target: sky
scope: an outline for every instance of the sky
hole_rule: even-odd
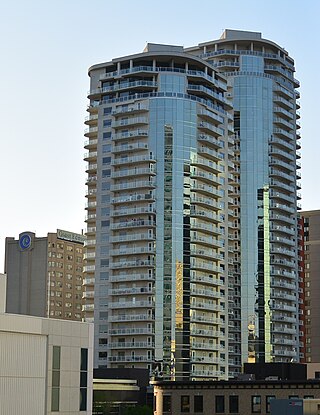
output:
[[[87,70],[91,65],[117,57],[142,52],[147,42],[189,46],[219,38],[225,28],[262,32],[263,37],[283,46],[295,60],[296,74],[301,83],[302,202],[303,210],[320,209],[320,193],[318,189],[320,144],[318,128],[320,85],[318,73],[320,66],[320,55],[317,45],[320,39],[319,30],[320,2],[316,0],[299,1],[295,0],[233,0],[192,2],[187,0],[163,0],[159,2],[142,0],[10,0],[0,0],[0,77],[1,161],[0,166],[2,195],[0,205],[0,272],[3,272],[5,236],[17,237],[23,231],[33,231],[38,236],[44,236],[58,228],[78,232],[85,228],[85,164],[83,160],[84,126],[89,85]]]

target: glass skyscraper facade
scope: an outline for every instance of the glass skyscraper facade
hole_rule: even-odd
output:
[[[85,316],[95,324],[95,367],[143,367],[166,379],[226,379],[240,373],[243,362],[299,361],[299,310],[297,248],[297,159],[299,116],[293,61],[284,49],[252,32],[226,31],[221,39],[186,49],[176,46],[148,44],[143,53],[92,66],[88,71],[91,81],[86,134],[87,188],[87,237],[85,257]]]
[[[91,79],[90,100],[86,148],[90,151],[86,154],[88,178],[86,277],[86,298],[91,299],[84,307],[87,319],[95,319],[95,366],[120,367],[146,367],[168,379],[219,379],[228,377],[228,224],[232,223],[234,212],[230,202],[233,186],[227,182],[232,179],[234,136],[230,102],[225,97],[227,86],[226,79],[200,58],[185,54],[182,47],[150,45],[143,53],[92,67],[89,71]]]
[[[219,40],[205,43],[195,48],[190,48],[189,52],[200,56],[222,72],[228,78],[228,92],[233,101],[234,111],[235,131],[239,138],[240,148],[240,193],[241,265],[241,345],[243,362],[299,361],[299,306],[297,205],[300,164],[297,160],[300,156],[299,131],[299,94],[296,89],[300,84],[294,77],[294,62],[285,50],[272,42],[261,38],[261,33],[226,30]]]

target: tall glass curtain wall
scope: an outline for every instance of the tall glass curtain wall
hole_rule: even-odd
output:
[[[149,112],[150,120],[150,148],[157,162],[157,199],[156,203],[157,221],[156,249],[155,330],[155,361],[164,361],[163,368],[166,376],[170,376],[170,372],[176,370],[171,374],[176,376],[189,371],[189,334],[188,318],[181,318],[190,316],[190,309],[188,298],[183,298],[184,286],[190,278],[189,256],[190,252],[190,207],[190,159],[197,149],[196,130],[196,103],[184,99],[156,98],[150,100]],[[184,76],[179,75],[159,74],[161,92],[171,92],[184,93],[186,80]],[[183,279],[180,273],[182,268]]]
[[[241,269],[242,273],[241,286],[241,324],[243,361],[255,361],[259,360],[258,350],[263,353],[264,345],[264,339],[259,337],[259,320],[257,298],[258,285],[266,283],[258,279],[258,191],[269,185],[268,156],[268,143],[272,134],[273,118],[272,96],[273,92],[273,81],[264,76],[264,58],[252,56],[240,56],[240,73],[247,72],[247,74],[233,77],[234,110],[240,112],[240,152],[241,162],[240,167],[241,209]],[[265,327],[265,330],[270,331],[270,327]],[[260,320],[260,325],[265,323]],[[260,291],[264,288],[260,286]]]

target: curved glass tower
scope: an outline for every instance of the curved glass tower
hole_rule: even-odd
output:
[[[94,318],[95,330],[95,367],[144,367],[166,379],[224,379],[228,377],[229,356],[228,351],[228,282],[233,276],[228,259],[229,237],[237,238],[237,203],[232,182],[236,179],[236,166],[233,162],[235,145],[230,101],[225,97],[227,80],[202,59],[185,53],[182,47],[149,44],[143,53],[92,66],[89,71],[91,80],[90,99],[86,148],[87,174],[87,230],[85,296],[87,302],[84,308],[87,321]]]
[[[261,33],[226,30],[219,40],[202,44],[187,51],[204,59],[228,78],[228,95],[232,100],[234,108],[234,124],[239,145],[240,179],[241,279],[241,350],[243,362],[264,362],[299,361],[299,303],[297,213],[297,193],[300,163],[296,161],[299,157],[299,109],[299,94],[296,90],[300,83],[294,78],[294,62],[285,50],[271,41],[261,38]]]

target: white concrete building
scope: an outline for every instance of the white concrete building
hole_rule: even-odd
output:
[[[72,415],[92,414],[92,364],[93,342],[93,328],[91,324],[87,323],[51,319],[21,315],[5,314],[2,306],[0,310],[0,415],[16,414],[35,415],[51,414]],[[0,294],[4,292],[5,277],[0,274]]]

